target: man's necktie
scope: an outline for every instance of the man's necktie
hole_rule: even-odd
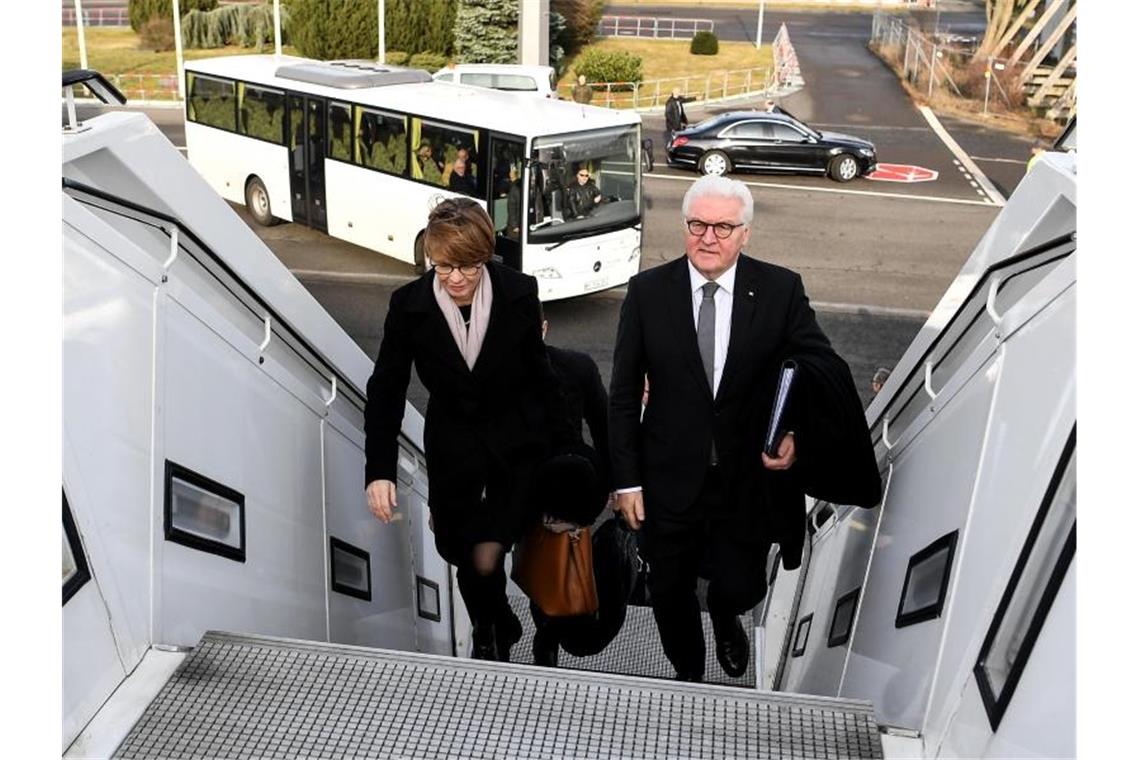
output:
[[[698,346],[707,380],[710,390],[715,398],[714,372],[715,352],[715,329],[716,321],[714,296],[719,286],[716,282],[708,282],[702,286],[703,296],[698,315],[697,330]],[[712,465],[717,462],[714,440],[710,458]]]

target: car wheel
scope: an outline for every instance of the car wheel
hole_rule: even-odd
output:
[[[698,169],[703,175],[720,176],[727,174],[732,171],[732,167],[731,162],[726,154],[718,150],[714,150],[706,153],[702,156],[698,164]]]
[[[272,226],[276,220],[272,214],[269,195],[260,177],[254,176],[246,183],[245,195],[246,205],[256,222],[263,226]]]
[[[833,179],[839,182],[848,182],[858,176],[859,170],[858,162],[851,154],[841,154],[834,157],[829,163],[828,172]]]

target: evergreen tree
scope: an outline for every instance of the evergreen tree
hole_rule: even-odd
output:
[[[456,59],[460,62],[499,63],[516,63],[518,51],[518,0],[458,0],[454,38]]]

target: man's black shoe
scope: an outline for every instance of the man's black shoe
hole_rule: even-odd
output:
[[[522,638],[522,627],[518,618],[509,607],[506,607],[494,624],[497,659],[503,662],[510,662],[510,648]]]
[[[534,636],[532,649],[535,664],[540,666],[556,668],[558,664],[559,650],[559,641],[556,635],[545,627],[539,627]]]
[[[749,657],[749,646],[747,638],[738,617],[734,615],[729,618],[719,619],[715,617],[712,620],[716,645],[716,653],[718,661],[727,675],[734,678],[742,676],[747,668]]]
[[[471,656],[474,659],[487,660],[494,660],[498,659],[494,627],[489,625],[476,625],[472,632],[472,649]]]
[[[677,672],[674,678],[675,681],[692,682],[699,683],[703,681],[703,675],[694,673],[687,673]]]

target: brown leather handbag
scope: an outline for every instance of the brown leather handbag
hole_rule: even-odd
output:
[[[560,617],[592,614],[598,611],[599,603],[593,570],[592,547],[589,526],[572,531],[556,532],[546,529],[541,521],[536,520],[517,547],[512,568],[512,578],[527,595],[547,616]]]

